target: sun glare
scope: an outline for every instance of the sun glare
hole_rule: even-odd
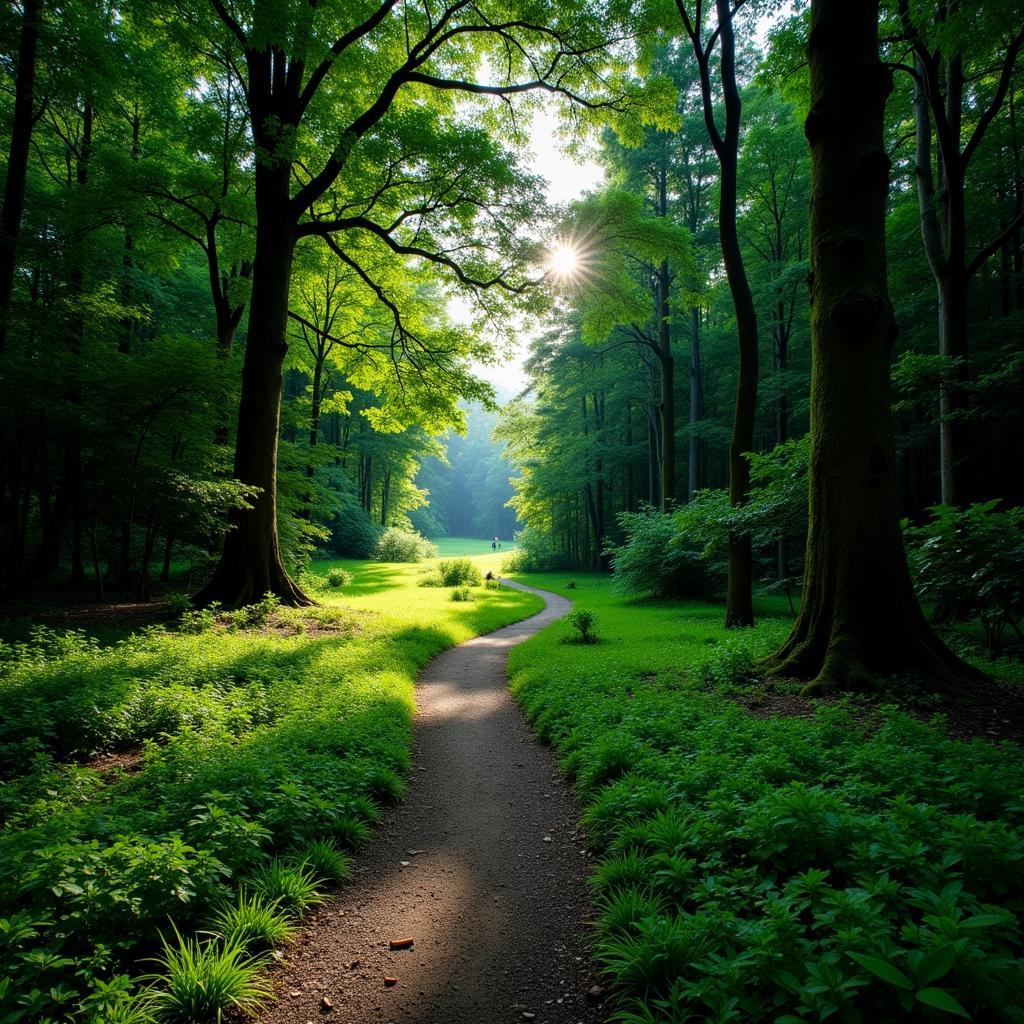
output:
[[[581,268],[581,254],[579,248],[570,242],[558,240],[549,252],[548,263],[549,270],[554,276],[564,279],[569,279],[578,275]]]

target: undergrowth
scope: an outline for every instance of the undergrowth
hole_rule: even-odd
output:
[[[417,588],[417,568],[348,562],[319,564],[310,579],[321,606],[303,610],[280,609],[270,600],[228,617],[219,611],[187,613],[182,629],[149,628],[105,645],[81,630],[36,629],[27,642],[0,644],[0,1020],[7,1024],[50,1021],[104,1022],[173,1018],[202,972],[246,1002],[252,961],[289,934],[296,914],[322,897],[323,886],[348,875],[346,853],[365,843],[382,804],[400,797],[408,768],[414,680],[419,669],[439,650],[534,613],[538,599],[506,589],[481,592],[476,601],[460,605]],[[354,577],[339,595],[327,574],[337,567]],[[7,635],[25,636],[22,624],[11,623]],[[138,984],[145,972],[160,976]]]
[[[564,646],[572,626],[562,622],[512,651],[511,683],[540,737],[554,745],[585,806],[584,820],[593,854],[597,957],[615,992],[615,1019],[626,1024],[681,1024],[685,1021],[796,1024],[824,1021],[1024,1021],[1024,944],[1018,915],[1024,910],[1024,752],[1018,745],[952,740],[939,721],[922,722],[876,700],[853,698],[820,705],[811,717],[755,717],[736,700],[757,675],[755,660],[778,645],[790,622],[769,617],[754,629],[725,633],[718,606],[628,602],[611,594],[607,579],[592,576],[571,592],[577,608],[600,615],[602,644]],[[528,581],[564,593],[563,581],[553,576]]]

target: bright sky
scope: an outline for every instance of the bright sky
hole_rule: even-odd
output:
[[[564,143],[558,134],[559,102],[550,98],[544,111],[535,115],[532,127],[532,145],[528,165],[532,171],[547,180],[547,199],[553,203],[565,203],[578,198],[601,183],[604,172],[596,162],[588,160],[581,161],[564,153]],[[475,365],[476,373],[496,386],[501,393],[518,392],[526,382],[522,367],[533,334],[525,333],[518,344],[516,354],[505,363],[493,366]],[[754,33],[760,49],[764,47],[768,30],[774,21],[792,12],[793,0],[783,0],[780,11],[760,17]],[[448,311],[457,320],[467,320],[468,309],[462,302],[450,302]]]
[[[546,195],[550,203],[565,203],[578,198],[601,183],[603,172],[599,165],[591,160],[580,161],[564,152],[564,143],[558,136],[558,103],[551,99],[544,110],[535,115],[532,125],[530,154],[527,164],[532,172],[541,176],[547,181]],[[501,365],[475,365],[478,375],[489,381],[503,393],[518,392],[526,382],[522,367],[532,335],[526,333],[519,342],[514,356]],[[450,314],[458,320],[467,318],[468,309],[462,302],[454,301],[449,304]]]

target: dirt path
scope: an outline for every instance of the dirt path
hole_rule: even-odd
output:
[[[281,998],[261,1020],[268,1022],[336,1021],[351,1024],[495,1024],[533,1020],[538,1024],[594,1024],[605,1017],[587,993],[596,980],[586,950],[586,861],[577,832],[577,813],[569,787],[558,774],[553,753],[533,741],[524,717],[506,689],[505,662],[510,648],[569,611],[570,603],[555,595],[508,583],[544,596],[548,606],[532,618],[467,642],[435,658],[420,675],[413,747],[413,775],[403,804],[386,811],[370,851],[356,861],[355,881],[316,913],[276,979]],[[412,949],[390,951],[389,940],[414,938]]]

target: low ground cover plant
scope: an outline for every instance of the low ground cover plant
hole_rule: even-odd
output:
[[[605,642],[596,647],[564,647],[556,628],[514,649],[510,662],[512,687],[541,737],[556,746],[583,802],[590,845],[597,858],[593,883],[598,912],[597,954],[616,995],[616,1019],[629,1024],[730,1021],[800,1024],[823,1021],[1024,1020],[1024,939],[1019,918],[1024,902],[1024,751],[1016,745],[950,739],[939,722],[922,722],[878,701],[846,699],[822,704],[811,717],[754,716],[735,697],[747,689],[757,658],[777,645],[789,623],[765,617],[756,629],[727,634],[720,626],[721,608],[697,603],[638,605],[614,596],[607,581],[597,580],[573,595],[578,607],[599,613]],[[564,581],[552,576],[529,582],[556,591]]]
[[[173,1019],[203,977],[240,1005],[260,994],[250,984],[250,963],[289,935],[301,910],[321,897],[325,884],[348,877],[347,854],[367,840],[381,804],[401,794],[407,767],[415,675],[440,649],[533,613],[541,603],[531,595],[501,589],[464,608],[417,588],[415,568],[347,563],[355,579],[338,606],[328,588],[317,594],[323,606],[302,611],[261,607],[230,622],[217,608],[193,631],[152,628],[104,645],[82,630],[35,629],[27,641],[0,643],[0,1020],[12,1024],[75,1019],[88,1024]],[[309,624],[308,633],[266,629],[264,611],[276,625]],[[138,983],[149,956],[153,979]]]

